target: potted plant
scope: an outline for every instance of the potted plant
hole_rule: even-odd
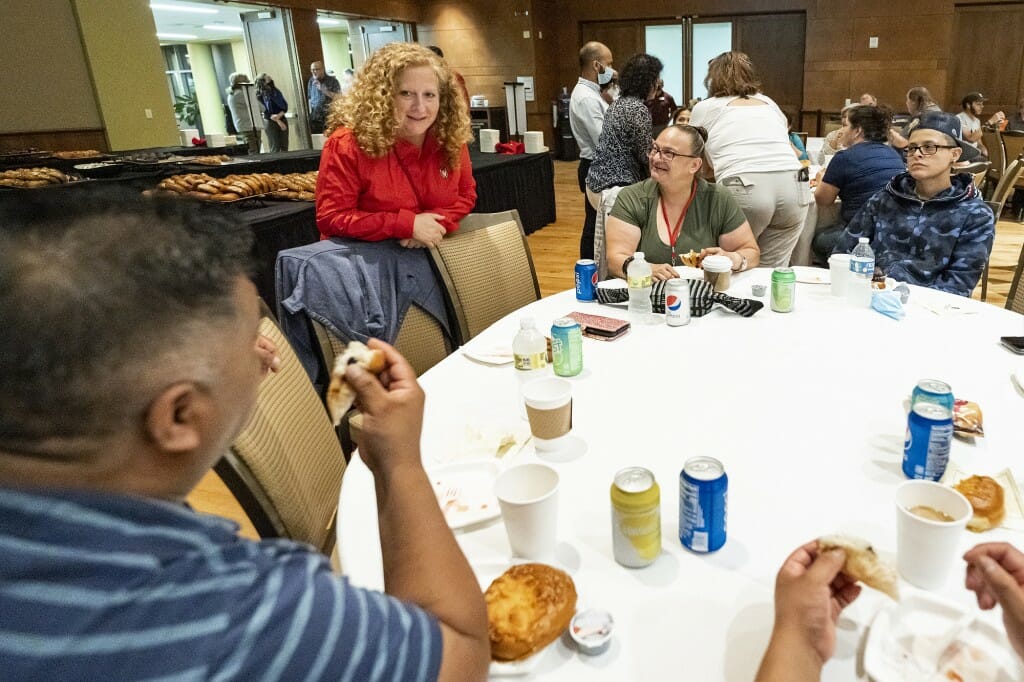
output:
[[[196,127],[201,130],[201,123],[197,124],[200,119],[200,114],[198,100],[194,92],[187,95],[180,95],[175,97],[174,110],[176,115],[180,121],[189,127]]]

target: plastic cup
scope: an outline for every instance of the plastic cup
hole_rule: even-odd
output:
[[[325,135],[321,134],[311,134],[312,148],[315,149],[322,149],[325,143]]]
[[[565,379],[550,377],[528,382],[522,386],[522,390],[527,416],[535,443],[535,448],[539,451],[548,451],[557,450],[565,444],[572,427],[572,384]]]
[[[832,254],[828,260],[830,272],[831,288],[831,294],[836,297],[843,298],[847,297],[847,291],[850,274],[850,266],[851,256],[848,254]]]
[[[967,499],[959,492],[936,482],[923,480],[910,480],[900,485],[896,491],[897,535],[897,563],[900,574],[910,583],[923,589],[934,590],[944,586],[953,566],[957,564],[958,551],[963,532],[972,514],[972,508]],[[941,521],[923,517],[910,511],[916,507],[927,507],[951,517],[952,521]]]
[[[557,528],[559,475],[554,469],[544,464],[532,463],[510,467],[500,474],[495,483],[495,495],[498,500],[512,552],[516,556],[531,559],[541,559],[551,557],[554,553],[557,541]]]

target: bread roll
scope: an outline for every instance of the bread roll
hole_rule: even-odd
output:
[[[823,552],[830,549],[839,548],[845,550],[846,558],[842,571],[849,577],[886,594],[895,600],[899,600],[898,587],[898,578],[894,568],[879,558],[870,544],[858,538],[836,535],[818,538],[819,550]]]
[[[350,341],[344,353],[336,357],[327,394],[327,404],[333,423],[337,426],[346,412],[350,409],[355,399],[355,393],[344,377],[345,371],[348,365],[357,363],[362,367],[378,375],[385,368],[385,358],[382,351],[369,349],[365,344],[358,341]]]
[[[968,529],[975,532],[981,532],[989,530],[1001,524],[1006,513],[1003,487],[991,477],[974,475],[961,481],[953,487],[966,497],[972,507],[973,515],[966,525]]]
[[[544,564],[530,563],[513,566],[491,583],[485,593],[492,658],[499,661],[511,661],[524,658],[538,651],[557,639],[568,626],[575,612],[577,596],[573,581],[565,572]]]

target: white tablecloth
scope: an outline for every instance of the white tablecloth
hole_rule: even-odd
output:
[[[533,676],[543,680],[751,680],[771,632],[774,576],[785,557],[802,542],[839,530],[868,538],[883,556],[896,558],[894,490],[905,478],[900,470],[906,419],[902,402],[921,377],[949,381],[956,395],[978,402],[984,411],[986,436],[973,442],[955,441],[951,460],[968,471],[987,474],[1015,464],[1024,450],[1024,400],[1015,392],[1008,375],[1024,362],[998,345],[999,336],[1024,333],[1023,317],[993,306],[914,287],[905,320],[896,321],[831,297],[828,284],[798,284],[794,312],[780,315],[766,307],[749,320],[718,310],[683,327],[642,326],[615,342],[584,341],[584,372],[574,380],[574,431],[587,445],[572,461],[548,461],[561,473],[558,561],[576,581],[580,607],[600,607],[611,611],[617,624],[611,650],[595,658],[583,656],[562,640],[543,653]],[[451,458],[470,425],[497,424],[521,425],[514,369],[478,364],[457,351],[420,379],[428,395],[422,448],[427,469]],[[632,464],[652,469],[661,487],[663,554],[650,568],[627,569],[614,562],[611,545],[609,488],[615,472]],[[707,454],[722,460],[729,476],[728,539],[721,551],[706,555],[690,553],[678,541],[678,476],[686,458]],[[353,457],[340,494],[339,545],[342,567],[356,585],[382,587],[373,484],[366,466]],[[863,679],[863,639],[868,625],[887,599],[867,588],[840,620],[837,656],[826,666],[824,680]],[[532,315],[541,329],[566,312],[581,311],[626,318],[626,309],[576,301],[569,291],[542,300],[501,320],[470,343],[475,348],[510,344],[522,313]],[[490,564],[511,560],[501,519],[456,535],[471,563]],[[941,595],[972,607],[959,562]],[[770,271],[761,268],[736,277],[730,293],[749,298],[751,283],[767,283]],[[999,528],[983,536],[963,533],[963,551],[983,540],[1024,541],[1016,532]],[[512,461],[534,461],[538,457],[529,443]]]

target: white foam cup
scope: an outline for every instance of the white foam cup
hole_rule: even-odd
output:
[[[847,294],[847,290],[850,274],[850,262],[851,258],[850,254],[832,254],[829,258],[828,262],[830,271],[831,289],[831,294],[836,297],[845,298]]]
[[[512,551],[515,556],[531,559],[549,558],[554,554],[557,538],[558,497],[559,475],[552,467],[538,463],[530,463],[510,467],[500,474],[496,480],[494,490],[500,506],[502,516]]]
[[[958,564],[958,552],[966,525],[973,513],[970,503],[962,494],[951,488],[932,481],[922,480],[909,480],[900,485],[896,491],[897,535],[897,566],[902,577],[915,586],[930,590],[943,587],[953,567]],[[935,521],[910,512],[916,506],[926,506],[950,516],[952,521]]]
[[[326,139],[324,134],[311,134],[312,148],[315,149],[322,149],[325,143],[325,139]]]

